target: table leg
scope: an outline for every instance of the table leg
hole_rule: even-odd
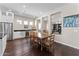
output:
[[[41,41],[41,52],[43,50],[42,43],[42,38]]]
[[[42,47],[41,45],[41,52],[43,48]]]

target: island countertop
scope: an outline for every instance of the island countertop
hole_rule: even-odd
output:
[[[21,31],[28,31],[37,30],[35,29],[25,29],[27,30],[23,29],[25,30],[14,30],[14,32]]]

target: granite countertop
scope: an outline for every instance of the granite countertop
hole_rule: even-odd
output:
[[[14,30],[14,32],[19,31],[26,31],[37,30],[35,29],[27,29],[25,30]]]

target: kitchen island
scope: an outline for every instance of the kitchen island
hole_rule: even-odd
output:
[[[26,29],[24,30],[14,30],[13,35],[13,39],[23,38],[28,37],[29,37],[29,32],[31,31],[35,31],[37,29]]]

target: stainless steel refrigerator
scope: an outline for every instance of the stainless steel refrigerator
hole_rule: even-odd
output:
[[[13,23],[4,22],[0,22],[0,33],[4,33],[2,34],[5,35],[7,34],[7,40],[13,40]]]

